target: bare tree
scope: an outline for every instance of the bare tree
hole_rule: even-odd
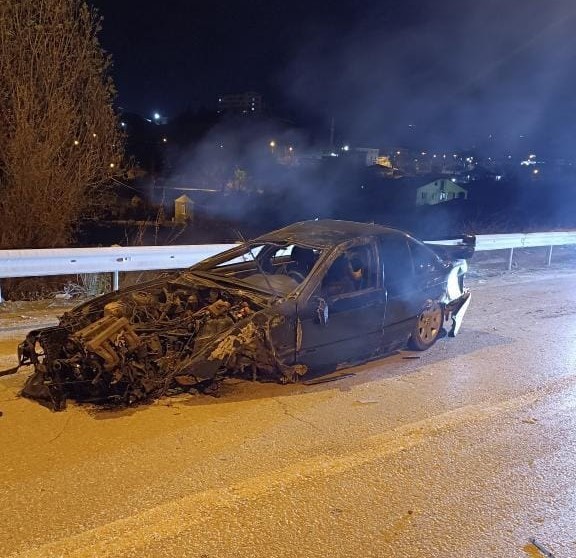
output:
[[[110,59],[101,48],[97,36],[100,26],[100,17],[82,0],[1,0],[0,5],[0,248],[51,247],[64,245],[69,242],[75,225],[81,217],[101,205],[111,181],[123,173],[123,137],[112,104],[115,90],[109,74]]]

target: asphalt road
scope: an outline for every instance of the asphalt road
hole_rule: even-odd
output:
[[[559,270],[488,278],[473,285],[473,299],[459,337],[442,339],[426,353],[403,353],[345,371],[355,375],[328,384],[284,386],[230,381],[219,399],[200,396],[165,399],[149,406],[114,413],[70,405],[64,413],[53,413],[38,404],[16,397],[26,372],[0,380],[0,557],[195,557],[199,558],[288,557],[401,557],[405,558],[540,557],[545,555],[528,541],[531,536],[557,558],[576,557],[576,271]],[[50,322],[50,308],[23,317],[0,315],[0,365],[9,366],[25,325]]]

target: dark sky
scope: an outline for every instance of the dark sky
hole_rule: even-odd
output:
[[[328,122],[333,117],[341,139],[378,146],[406,142],[417,136],[420,142],[459,146],[490,142],[511,148],[556,150],[565,156],[575,152],[576,110],[576,2],[572,0],[338,0],[330,2],[257,0],[196,2],[181,0],[166,0],[162,3],[142,0],[92,0],[104,17],[101,43],[115,58],[114,76],[119,92],[119,103],[128,110],[150,115],[153,110],[171,116],[184,108],[213,105],[219,93],[253,90],[262,92],[271,107]]]

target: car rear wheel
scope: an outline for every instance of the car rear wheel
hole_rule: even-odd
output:
[[[422,351],[427,349],[433,345],[439,336],[443,323],[443,310],[440,304],[434,301],[429,301],[419,315],[409,341],[409,348]]]

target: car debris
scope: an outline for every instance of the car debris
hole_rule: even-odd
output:
[[[541,543],[537,541],[533,536],[528,539],[530,543],[540,551],[541,554],[547,558],[555,558],[554,554],[549,550]]]
[[[351,377],[357,375],[354,373],[349,373],[345,374],[341,374],[337,376],[333,376],[325,378],[321,378],[307,381],[303,382],[307,386],[315,385],[332,382],[340,380],[346,378]]]
[[[54,410],[64,410],[68,398],[81,402],[126,406],[178,393],[216,393],[222,380],[232,377],[284,383],[298,382],[312,369],[335,369],[344,362],[362,362],[395,352],[408,345],[417,350],[427,350],[440,336],[445,323],[456,334],[471,297],[463,285],[466,262],[475,249],[468,238],[463,246],[427,246],[401,231],[373,224],[326,220],[298,223],[262,236],[203,261],[186,270],[90,300],[63,314],[58,325],[31,331],[18,348],[19,366],[33,365],[34,371],[21,391],[24,396],[38,400]],[[334,381],[354,374],[345,374],[335,377],[309,381],[306,385]]]

